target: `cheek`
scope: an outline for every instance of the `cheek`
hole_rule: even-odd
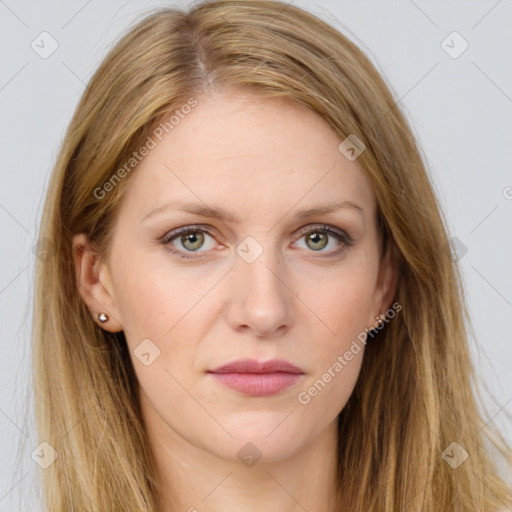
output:
[[[377,267],[371,259],[360,254],[334,273],[336,277],[317,281],[323,283],[321,289],[317,288],[308,305],[322,322],[314,327],[310,321],[310,336],[315,342],[315,355],[312,361],[311,376],[299,390],[298,403],[306,408],[312,418],[324,413],[328,418],[334,418],[345,405],[354,389],[361,367],[365,349],[364,329],[371,326],[368,322],[372,311]]]
[[[363,333],[368,324],[371,311],[373,295],[373,272],[353,270],[339,273],[336,278],[316,293],[311,303],[311,308],[322,322],[315,327],[319,330],[315,336],[314,329],[309,331],[314,342],[314,356],[311,360],[311,375],[297,393],[297,403],[306,416],[305,422],[309,428],[319,428],[313,423],[321,417],[323,422],[332,421],[344,407],[353,392],[362,364],[365,348]]]
[[[119,311],[131,357],[141,384],[150,388],[161,385],[172,386],[173,381],[167,371],[173,374],[180,382],[187,379],[193,371],[199,345],[215,316],[208,314],[206,309],[211,300],[208,292],[214,286],[218,276],[187,273],[184,269],[170,264],[168,259],[164,257],[158,259],[142,254],[130,256],[122,261],[114,283]],[[150,367],[145,366],[148,356],[139,357],[149,353]]]
[[[119,287],[120,293],[118,303],[123,322],[124,329],[130,338],[149,337],[161,337],[178,321],[173,318],[178,315],[180,308],[179,293],[174,292],[160,279],[156,279],[153,274],[145,272],[141,275],[132,274],[124,279]]]
[[[170,276],[168,270],[153,267],[150,271],[136,272],[135,268],[145,268],[141,266],[133,266],[133,272],[126,272],[124,279],[120,280],[119,288],[121,296],[119,303],[127,343],[138,381],[146,394],[151,397],[151,401],[163,400],[162,407],[167,407],[168,396],[175,397],[182,402],[189,398],[178,383],[187,381],[193,369],[193,361],[197,350],[198,326],[194,305],[199,304],[197,293],[187,293],[188,287],[177,277]]]
[[[345,268],[338,273],[334,273],[332,278],[322,280],[322,287],[317,287],[307,304],[325,326],[323,330],[326,335],[326,340],[332,340],[326,344],[339,348],[355,337],[369,325],[370,316],[372,312],[375,289],[375,270],[367,265],[353,265]]]
[[[119,311],[127,337],[135,341],[140,338],[151,337],[162,339],[186,314],[193,306],[193,301],[197,294],[197,285],[184,281],[183,271],[172,266],[163,254],[158,254],[157,258],[151,254],[135,251],[128,256],[118,257],[114,279],[114,285]],[[151,249],[155,253],[164,252],[163,248]]]

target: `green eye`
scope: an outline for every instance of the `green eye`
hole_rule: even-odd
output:
[[[305,248],[315,252],[327,253],[326,256],[335,256],[352,244],[352,241],[348,234],[333,227],[325,225],[321,225],[313,228],[314,229],[309,228],[307,231],[302,233],[300,239],[305,238],[306,247]],[[338,243],[338,248],[334,248],[331,250],[323,251],[330,244],[330,239],[335,239]]]
[[[161,239],[161,243],[167,246],[171,252],[183,259],[193,259],[201,256],[192,254],[205,252],[215,247],[215,243],[211,230],[203,226],[185,226],[167,234]],[[305,239],[305,244],[302,248],[314,253],[321,253],[323,257],[334,257],[341,254],[346,248],[353,244],[352,240],[346,232],[327,225],[319,225],[303,229],[299,236],[298,240]],[[335,247],[330,250],[323,250],[330,245],[333,239]],[[208,238],[212,239],[208,248]]]

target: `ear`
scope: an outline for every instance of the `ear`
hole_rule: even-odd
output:
[[[382,258],[380,264],[376,287],[374,294],[373,309],[372,313],[373,315],[369,320],[369,326],[374,326],[377,318],[384,313],[391,307],[391,303],[395,295],[398,281],[400,254],[394,240],[390,239],[387,244],[385,253]]]
[[[78,289],[81,296],[88,308],[95,322],[104,329],[111,332],[118,332],[122,330],[122,321],[120,313],[118,309],[111,280],[110,272],[106,263],[102,261],[101,256],[95,247],[89,242],[88,237],[82,233],[74,236],[72,240],[73,246],[72,250]],[[98,319],[99,313],[106,313],[108,317],[108,321],[102,324]]]

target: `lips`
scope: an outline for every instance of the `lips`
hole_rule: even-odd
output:
[[[264,362],[259,362],[253,359],[242,359],[222,366],[209,371],[212,373],[222,374],[229,373],[245,373],[264,374],[280,372],[294,374],[303,374],[302,369],[284,360],[277,359]]]
[[[284,360],[277,359],[263,362],[251,359],[242,359],[216,368],[212,370],[208,371],[217,381],[225,386],[246,395],[253,396],[267,396],[276,394],[282,391],[296,383],[304,373],[302,369]]]

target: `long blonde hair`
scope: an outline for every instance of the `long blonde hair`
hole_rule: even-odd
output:
[[[238,87],[268,97],[290,98],[319,114],[342,139],[355,134],[366,146],[358,160],[372,180],[378,203],[379,220],[385,239],[397,246],[400,257],[399,282],[395,298],[404,310],[367,346],[360,375],[350,399],[339,416],[339,490],[344,510],[353,512],[442,511],[464,512],[493,511],[512,505],[511,491],[484,445],[488,441],[512,468],[512,451],[498,431],[491,424],[485,428],[477,400],[481,400],[468,347],[470,326],[459,271],[451,253],[446,225],[415,138],[390,89],[371,62],[347,37],[316,17],[296,7],[272,0],[216,0],[196,5],[186,12],[169,8],[158,9],[137,23],[110,51],[88,85],[70,123],[49,184],[39,235],[50,247],[46,258],[37,260],[33,336],[33,368],[36,417],[40,441],[47,441],[59,455],[55,462],[41,473],[46,506],[49,511],[134,511],[163,512],[159,480],[144,429],[136,389],[136,379],[123,333],[110,334],[96,325],[79,294],[72,254],[72,235],[85,232],[108,257],[114,217],[135,169],[99,200],[96,193],[147,139],[153,128],[172,111],[210,87]],[[446,462],[443,452],[455,441],[469,456],[457,469]]]

